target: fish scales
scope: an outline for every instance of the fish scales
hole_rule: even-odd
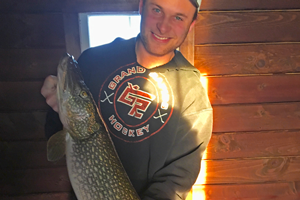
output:
[[[110,137],[105,128],[100,117],[99,112],[90,92],[84,83],[77,62],[69,55],[65,55],[61,60],[58,66],[58,74],[57,93],[59,112],[59,116],[62,122],[64,128],[49,139],[47,146],[47,155],[49,161],[55,161],[66,155],[66,159],[68,172],[71,183],[78,200],[136,200],[140,199],[132,185],[124,169],[116,152]]]
[[[83,142],[67,142],[67,148],[71,148],[67,152],[67,164],[73,167],[69,169],[70,179],[74,188],[81,191],[81,197],[78,197],[79,199],[97,199],[97,193],[103,199],[132,199],[134,193],[131,192],[131,186],[126,176],[119,176],[123,174],[123,168],[119,164],[118,156],[117,158],[113,149],[107,147],[110,142],[107,137],[103,137],[100,133],[100,136],[82,141]],[[90,198],[88,198],[87,194],[91,194]],[[117,193],[117,197],[113,197],[116,195]]]

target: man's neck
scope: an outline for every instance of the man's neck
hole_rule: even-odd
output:
[[[145,48],[142,43],[140,39],[141,38],[137,38],[136,45],[135,49],[137,58],[137,62],[144,67],[148,69],[152,69],[158,67],[167,63],[170,61],[171,61],[175,54],[174,52],[167,54],[163,56],[158,56],[150,54]]]

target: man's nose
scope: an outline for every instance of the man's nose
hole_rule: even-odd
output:
[[[157,26],[157,27],[160,33],[163,34],[167,33],[170,29],[171,28],[170,23],[167,17],[164,16],[158,21]]]

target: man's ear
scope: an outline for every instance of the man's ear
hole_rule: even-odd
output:
[[[139,13],[141,16],[142,11],[143,3],[144,0],[140,0],[139,3]]]
[[[197,20],[193,20],[193,22],[191,24],[189,28],[189,32],[192,30],[195,25],[196,21]]]

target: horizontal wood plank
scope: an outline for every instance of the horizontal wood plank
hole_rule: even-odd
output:
[[[63,6],[64,6],[64,1],[60,0],[30,0],[30,2],[26,1],[14,0],[1,0],[0,3],[0,11],[3,12],[9,13],[10,12],[56,12],[61,11]]]
[[[45,111],[39,112],[41,111],[32,111],[30,112],[23,112],[9,113],[1,112],[0,115],[0,141],[17,140],[24,140],[41,139],[45,139],[44,127],[46,115]]]
[[[48,14],[5,14],[1,13],[0,16],[0,30],[2,30],[0,33],[0,49],[23,48],[64,48],[65,44],[63,18],[62,14],[57,14],[52,13]]]
[[[290,156],[300,156],[300,133],[299,129],[294,131],[270,131],[250,132],[228,133],[215,133],[213,134],[206,150],[206,159],[229,159],[240,158],[263,157]]]
[[[66,161],[63,157],[61,160],[55,162],[51,162],[47,160],[47,145],[46,141],[16,141],[14,142],[0,141],[0,160],[6,161],[0,163],[0,169],[18,169],[41,168],[48,168],[62,166],[66,166]]]
[[[63,192],[59,193],[50,193],[32,194],[27,195],[11,196],[0,196],[0,199],[3,200],[55,200],[76,200],[75,194],[72,192]]]
[[[274,200],[272,199],[281,200],[299,200],[300,193],[299,182],[280,182],[278,183],[274,183],[252,184],[238,184],[216,185],[195,185],[193,188],[193,193],[196,200],[200,200],[199,195],[197,196],[195,195],[201,193],[200,198],[205,196],[205,200],[218,200],[222,199],[235,200],[247,199],[256,200]]]
[[[234,160],[236,159],[226,160],[206,160],[206,184],[225,184],[258,183],[272,182],[283,181],[300,181],[300,157],[276,157],[272,158],[252,159]]]
[[[0,49],[0,81],[21,81],[36,80],[40,80],[44,79],[47,75],[55,75],[57,67],[59,60],[63,55],[67,51],[64,48],[60,49],[26,49],[28,50],[22,49]]]
[[[110,1],[112,0],[96,1],[98,0],[93,1],[89,1],[89,3],[86,2],[88,1],[80,0],[66,0],[66,5],[63,10],[63,12],[68,13],[74,13],[79,12],[77,13],[84,12],[115,12],[122,13],[127,12],[131,13],[133,12],[137,13],[138,11],[138,6],[139,0],[125,0],[127,1],[118,0]]]
[[[292,103],[273,103],[267,104],[245,105],[216,106],[213,106],[213,113],[214,117],[213,132],[229,132],[252,131],[275,130],[285,130],[300,129],[300,102],[296,102]]]
[[[298,75],[285,75],[257,76],[235,77],[208,77],[208,93],[210,101],[213,105],[228,104],[239,104],[256,103],[279,102],[287,102],[300,101],[300,92],[299,88],[300,84],[300,74]]]
[[[24,13],[45,12],[62,12],[66,13],[93,12],[138,12],[138,6],[139,0],[113,0],[115,1],[109,0],[103,0],[99,1],[95,0],[94,1],[90,0],[89,1],[77,0],[66,0],[62,1],[56,0],[31,0],[30,3],[23,1],[21,2],[17,0],[2,0],[0,3],[0,11],[6,13],[20,13],[20,12]]]
[[[252,44],[230,45],[203,45],[195,46],[195,67],[199,69],[203,73],[210,75],[218,75],[241,74],[251,74],[286,73],[300,73],[300,43],[288,44],[284,43],[272,44],[265,44]]]
[[[14,170],[0,170],[0,195],[10,195],[14,194],[15,195],[37,193],[64,192],[71,192],[71,186],[68,175],[66,167],[59,167],[61,168],[41,169]]]
[[[242,0],[244,1],[238,0],[202,0],[201,6],[201,10],[248,10],[275,9],[296,9],[300,8],[300,2],[297,0],[284,0],[286,1],[278,0],[262,0],[264,1],[258,0]]]
[[[298,25],[300,22],[300,12],[295,11],[291,12],[278,11],[270,12],[262,12],[200,12],[195,27],[195,45],[208,44],[218,44],[241,43],[277,42],[300,42],[300,29]]]
[[[26,111],[35,110],[47,110],[48,107],[43,96],[41,95],[40,91],[43,84],[43,81],[33,81],[31,82],[0,82],[0,110],[3,111],[11,111],[22,110]]]

